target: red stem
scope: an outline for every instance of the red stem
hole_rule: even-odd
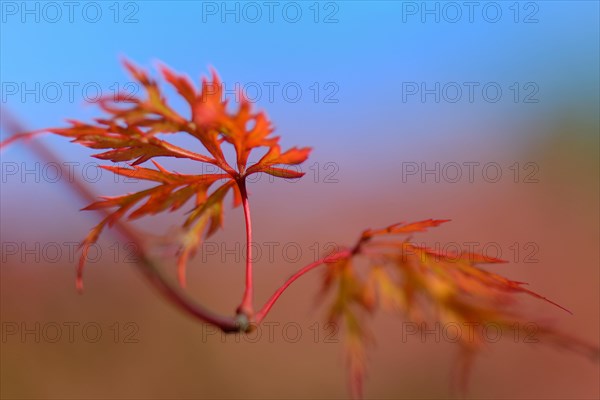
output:
[[[252,250],[252,228],[251,217],[245,181],[240,181],[239,185],[244,213],[246,228],[246,266],[245,289],[241,303],[237,311],[244,314],[250,318],[253,314],[253,285]]]
[[[293,282],[306,273],[319,266],[322,264],[332,262],[342,258],[348,257],[352,254],[350,250],[344,250],[316,261],[300,269],[293,275],[276,291],[255,316],[254,321],[258,325],[266,316],[272,307],[283,293]]]

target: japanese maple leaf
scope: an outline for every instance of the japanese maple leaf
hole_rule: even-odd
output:
[[[372,339],[363,319],[380,307],[399,315],[408,320],[421,324],[425,323],[429,316],[443,323],[459,326],[486,326],[493,323],[499,329],[511,330],[516,326],[525,326],[538,318],[531,319],[514,310],[517,294],[525,294],[545,301],[568,312],[565,308],[524,287],[525,283],[510,280],[481,268],[481,264],[502,263],[506,261],[474,253],[451,254],[438,252],[412,243],[406,236],[441,225],[449,220],[430,220],[413,223],[395,224],[382,229],[365,230],[352,248],[340,251],[325,271],[323,291],[334,293],[328,316],[329,321],[341,323],[346,333],[346,351],[349,375],[352,392],[356,397],[361,397],[364,376],[366,368],[365,345]],[[537,338],[597,359],[598,348],[544,324],[536,324]],[[486,338],[477,330],[473,336],[461,335],[459,343],[463,360],[459,374],[461,388],[464,388],[472,358],[486,343]],[[367,260],[367,270],[358,272],[356,258]],[[405,236],[399,240],[398,235]]]
[[[247,196],[245,182],[247,176],[258,173],[264,173],[288,179],[300,178],[304,173],[285,167],[306,161],[311,148],[292,148],[282,152],[278,136],[272,136],[273,128],[266,114],[254,111],[251,103],[243,95],[236,111],[228,111],[228,101],[224,99],[221,81],[213,70],[210,80],[203,78],[199,91],[187,77],[178,74],[165,66],[159,67],[163,77],[185,101],[189,108],[184,116],[167,103],[157,82],[144,71],[128,61],[123,62],[132,77],[144,87],[145,97],[132,97],[129,93],[104,97],[97,102],[106,115],[89,123],[71,120],[68,128],[49,129],[49,132],[70,138],[75,142],[90,148],[103,150],[93,157],[115,163],[129,162],[130,167],[106,166],[102,167],[116,174],[157,183],[154,187],[134,193],[105,198],[88,206],[84,210],[115,209],[107,217],[91,230],[83,242],[77,277],[77,287],[82,288],[82,273],[89,247],[96,242],[103,229],[121,218],[134,219],[167,211],[178,210],[193,200],[193,204],[183,225],[184,233],[178,258],[178,277],[181,284],[185,283],[186,264],[205,238],[215,233],[223,225],[223,202],[228,192],[233,192],[235,207],[242,203],[242,198]],[[160,157],[180,158],[217,166],[221,172],[212,174],[186,175],[168,171],[159,165],[154,159]],[[179,147],[157,135],[183,134],[191,136],[199,141],[209,154],[202,154]],[[224,156],[222,147],[226,143],[232,145],[236,155],[236,164],[230,165]],[[251,152],[260,148],[267,150],[255,165],[247,165]],[[139,167],[151,159],[155,168]]]

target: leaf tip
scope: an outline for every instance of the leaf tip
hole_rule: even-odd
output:
[[[76,290],[78,294],[83,294],[83,283],[81,279],[79,278],[77,278],[76,281]]]

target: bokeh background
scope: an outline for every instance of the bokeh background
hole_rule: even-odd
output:
[[[524,301],[538,316],[589,342],[599,343],[599,5],[595,1],[474,2],[472,7],[460,2],[343,1],[269,2],[133,1],[69,2],[3,2],[1,8],[0,67],[2,119],[15,118],[31,129],[63,125],[65,118],[90,119],[99,112],[85,101],[117,90],[136,90],[119,63],[124,56],[152,70],[159,60],[197,80],[214,66],[233,95],[236,85],[270,114],[285,146],[308,145],[314,148],[301,182],[272,182],[264,177],[250,187],[256,238],[263,253],[256,266],[257,302],[263,302],[280,282],[333,242],[350,243],[363,228],[426,218],[451,218],[453,222],[417,239],[429,244],[449,243],[463,250],[468,242],[476,242],[476,250],[499,251],[511,263],[490,268],[523,282],[575,312],[570,316],[544,303]],[[139,276],[128,258],[128,246],[108,231],[99,243],[100,253],[87,269],[85,295],[74,292],[74,243],[82,239],[98,217],[78,210],[86,204],[71,191],[68,176],[57,177],[54,166],[41,162],[22,143],[2,152],[0,308],[2,325],[0,385],[3,398],[347,398],[341,335],[330,336],[323,323],[325,311],[315,300],[321,277],[315,270],[290,289],[271,313],[272,336],[265,329],[257,340],[224,338],[165,304]],[[600,397],[598,364],[556,348],[506,341],[494,344],[476,361],[467,398],[592,399]],[[401,340],[401,321],[381,313],[371,323],[377,340],[369,352],[367,398],[453,398],[449,378],[455,365],[456,347],[441,340]],[[240,210],[226,210],[226,228],[211,239],[211,255],[198,256],[189,268],[189,292],[200,302],[227,314],[237,307],[243,287],[243,221]],[[99,174],[89,151],[60,138],[41,138],[96,194],[122,194],[138,186]],[[160,216],[137,225],[160,250],[158,237],[181,222],[181,215]],[[472,177],[467,163],[475,163]]]

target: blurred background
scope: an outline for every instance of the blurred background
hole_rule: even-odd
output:
[[[233,102],[238,89],[270,115],[284,146],[312,146],[315,151],[301,168],[308,174],[296,183],[262,177],[250,186],[255,236],[260,255],[256,258],[256,300],[260,305],[284,279],[335,243],[350,244],[364,228],[429,218],[450,218],[453,222],[414,239],[450,250],[474,250],[511,261],[490,268],[560,303],[575,313],[571,316],[546,304],[524,299],[534,314],[589,342],[599,343],[599,5],[593,1],[462,2],[343,1],[271,2],[136,1],[78,2],[1,2],[0,69],[2,119],[15,118],[31,129],[64,126],[66,118],[88,120],[101,114],[90,102],[104,94],[140,91],[119,63],[124,56],[153,72],[159,60],[197,81],[213,67],[218,71]],[[39,138],[60,157],[68,175],[32,155],[22,143],[2,152],[0,308],[2,325],[0,388],[1,398],[347,398],[341,335],[323,324],[326,310],[315,301],[321,277],[317,270],[296,283],[280,300],[257,337],[226,337],[196,322],[164,302],[135,271],[129,245],[107,230],[98,244],[85,273],[86,293],[78,296],[73,285],[77,244],[98,221],[95,214],[77,211],[86,205],[69,187],[73,178],[85,182],[97,195],[117,195],[143,186],[101,173],[90,151],[58,137]],[[571,353],[507,338],[491,345],[476,361],[467,397],[497,399],[594,399],[599,397],[599,365]],[[458,349],[446,340],[403,338],[401,321],[380,313],[371,322],[376,341],[370,350],[366,398],[454,398],[449,388]],[[243,218],[239,209],[225,210],[225,229],[210,239],[188,268],[189,293],[197,300],[222,313],[233,313],[243,291]],[[158,237],[182,222],[181,214],[154,217],[136,225],[160,251]],[[163,163],[189,173],[196,165]],[[173,106],[185,113],[183,103],[174,99]],[[164,266],[174,273],[174,261]],[[9,134],[4,123],[1,138]]]

